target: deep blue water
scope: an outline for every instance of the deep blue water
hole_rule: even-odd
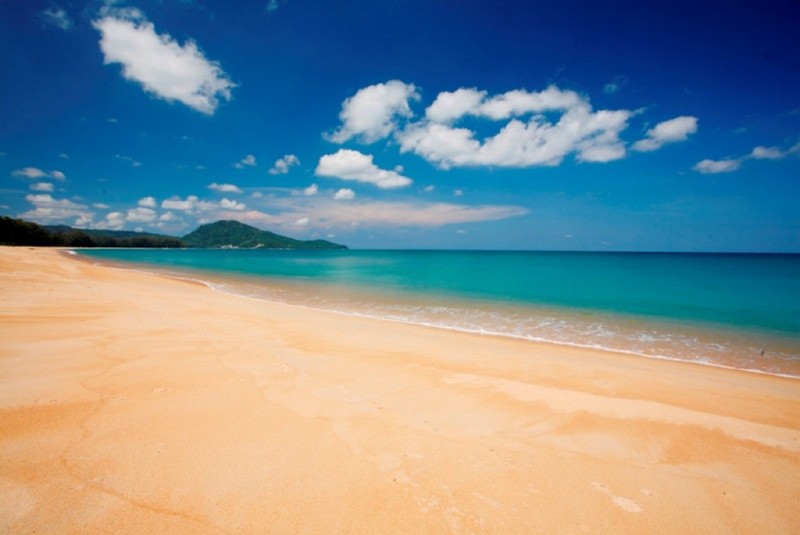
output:
[[[742,352],[759,350],[779,338],[781,355],[800,366],[800,318],[800,255],[759,255],[441,251],[304,251],[236,250],[103,250],[80,250],[80,254],[106,260],[146,263],[159,268],[192,270],[194,277],[236,275],[248,276],[248,294],[262,281],[266,286],[285,283],[295,288],[315,288],[305,297],[283,297],[335,309],[354,307],[359,312],[442,326],[615,349],[647,354],[655,340],[660,342],[659,356],[689,358],[693,342]],[[319,288],[359,290],[358,307],[341,294],[322,303]],[[377,296],[374,305],[364,304],[364,294]],[[698,360],[713,360],[707,347]],[[392,295],[404,304],[391,305]],[[236,292],[233,282],[225,288]],[[263,297],[276,297],[265,290]],[[678,345],[670,350],[668,340]],[[681,355],[669,353],[680,348]]]

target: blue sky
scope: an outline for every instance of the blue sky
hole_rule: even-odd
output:
[[[566,2],[418,0],[356,1],[264,0],[0,1],[0,213],[48,224],[185,234],[201,223],[231,218],[300,239],[327,238],[357,248],[461,248],[498,249],[800,252],[800,43],[796,29],[800,8],[796,2]]]

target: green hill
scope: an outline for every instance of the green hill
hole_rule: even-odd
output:
[[[236,247],[241,248],[294,249],[347,249],[346,246],[323,240],[302,241],[283,236],[232,220],[225,220],[200,226],[196,230],[181,238],[188,247],[209,248]]]

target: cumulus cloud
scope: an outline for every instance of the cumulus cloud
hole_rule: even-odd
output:
[[[66,180],[66,176],[62,171],[55,170],[48,173],[38,168],[32,167],[26,167],[26,168],[14,170],[11,175],[32,179],[45,178],[47,177],[62,181]]]
[[[126,222],[126,216],[121,212],[115,211],[107,214],[103,220],[92,225],[92,227],[101,230],[118,230],[123,228]]]
[[[241,211],[246,209],[246,205],[240,202],[234,200],[230,200],[224,197],[220,202],[220,207],[225,210]]]
[[[41,178],[48,176],[48,174],[40,169],[32,167],[28,167],[22,169],[14,170],[12,173],[13,176],[19,176],[32,179]]]
[[[191,195],[185,199],[175,196],[161,202],[161,208],[168,210],[177,210],[192,213],[198,211],[209,211],[219,206],[217,204],[200,200],[197,196]]]
[[[412,118],[409,101],[420,98],[416,87],[399,81],[365,87],[343,103],[340,128],[329,138],[333,141],[344,142],[358,135],[363,142],[372,142],[393,134],[402,152],[412,152],[443,168],[477,166],[526,167],[540,165],[558,165],[567,154],[574,153],[579,161],[605,162],[623,158],[626,152],[624,143],[619,138],[633,112],[626,110],[605,110],[593,111],[588,101],[577,93],[551,86],[541,91],[513,90],[493,96],[476,88],[463,88],[439,93],[434,101],[426,110],[424,119],[398,124],[397,118]],[[480,139],[476,131],[456,124],[467,117],[506,122],[495,135]]]
[[[151,223],[156,220],[156,213],[153,209],[141,206],[127,211],[126,217],[126,221],[131,222]]]
[[[296,226],[308,226],[309,222],[309,218],[308,217],[304,217],[295,221],[294,224]]]
[[[55,186],[51,183],[44,182],[35,183],[30,185],[30,189],[34,191],[43,192],[53,192]]]
[[[62,8],[54,5],[41,12],[40,17],[45,24],[59,28],[66,31],[71,29],[74,24],[68,13]]]
[[[394,80],[385,84],[377,84],[363,88],[342,103],[341,126],[328,139],[341,143],[357,136],[365,144],[393,135],[402,152],[411,152],[442,168],[488,166],[510,167],[557,166],[571,153],[581,162],[607,162],[625,158],[627,145],[619,136],[628,126],[628,120],[638,112],[627,110],[593,110],[588,100],[575,92],[551,86],[541,91],[518,89],[495,95],[476,88],[465,88],[441,92],[426,110],[424,119],[413,121],[409,102],[420,98],[415,86]],[[655,150],[664,144],[684,140],[697,129],[697,118],[684,116],[661,123],[647,132],[646,138],[636,143],[634,147],[641,151]],[[456,124],[468,117],[505,122],[494,135],[480,137],[478,131]],[[616,77],[614,91],[627,82],[626,77]],[[401,118],[410,119],[399,125]]]
[[[24,198],[35,207],[34,208],[22,214],[22,218],[44,223],[59,222],[73,219],[76,221],[89,221],[93,218],[93,214],[86,205],[76,203],[67,199],[55,199],[49,194],[29,194]]]
[[[426,110],[425,114],[427,119],[434,122],[441,123],[450,123],[478,109],[486,96],[486,91],[480,91],[474,88],[461,88],[452,92],[441,92],[430,106]]]
[[[227,183],[221,184],[215,182],[208,185],[207,187],[212,190],[220,192],[229,193],[234,193],[241,194],[242,190],[236,185]]]
[[[355,193],[352,189],[346,188],[342,188],[335,192],[333,199],[338,200],[351,200],[355,198]]]
[[[317,194],[319,189],[317,185],[318,184],[311,184],[311,185],[303,189],[303,195],[308,196],[313,196]]]
[[[558,93],[551,87],[546,95],[518,92],[487,100],[469,113],[496,119],[538,110],[562,110],[571,105],[554,124],[542,114],[534,115],[526,121],[515,118],[506,123],[497,134],[480,141],[473,130],[437,122],[427,121],[411,125],[396,135],[402,152],[412,152],[443,168],[473,166],[523,167],[557,165],[569,154],[575,152],[579,161],[604,162],[624,158],[625,148],[618,134],[627,127],[627,122],[632,113],[625,110],[610,111],[604,110],[593,112],[587,102],[572,100],[578,96],[567,92]],[[433,116],[442,117],[438,112]]]
[[[281,174],[287,174],[292,166],[296,166],[300,164],[300,160],[296,155],[292,154],[287,154],[275,161],[274,165],[269,171],[269,173],[274,175]]]
[[[395,80],[384,84],[377,84],[363,88],[343,103],[340,128],[327,138],[339,143],[355,138],[368,144],[392,135],[403,153],[410,152],[418,155],[441,168],[489,166],[508,167],[556,166],[571,154],[580,162],[608,162],[625,158],[627,151],[626,144],[620,137],[637,110],[594,110],[587,98],[575,92],[550,86],[541,91],[518,89],[494,95],[476,88],[463,88],[439,93],[425,112],[424,119],[414,120],[409,101],[420,99],[416,86]],[[665,144],[684,140],[697,129],[697,117],[681,116],[659,124],[647,132],[647,136],[633,146],[638,151],[653,151]],[[493,134],[483,135],[485,128],[458,124],[469,117],[502,123]],[[607,90],[612,93],[628,82],[626,77],[620,75]]]
[[[714,174],[732,172],[741,168],[741,160],[737,159],[728,159],[718,160],[704,159],[696,164],[693,168],[694,170],[704,174]]]
[[[386,137],[397,127],[396,118],[413,116],[408,100],[419,99],[419,95],[415,86],[398,80],[393,80],[388,82],[372,85],[361,89],[354,95],[344,101],[339,117],[342,123],[338,129],[326,137],[331,141],[338,143],[343,143],[353,138],[358,138],[367,144]]]
[[[257,161],[255,156],[251,154],[247,154],[243,159],[238,162],[234,163],[233,166],[238,169],[242,169],[246,167],[253,167],[257,165]]]
[[[503,120],[528,114],[567,110],[588,104],[575,92],[562,90],[554,86],[551,86],[540,92],[521,90],[513,90],[489,98],[487,91],[480,91],[475,88],[461,88],[453,92],[441,92],[434,101],[426,110],[426,118],[434,123],[448,124],[469,115],[494,120]]]
[[[698,128],[698,118],[691,116],[681,116],[659,123],[653,128],[647,131],[646,137],[634,143],[633,149],[642,152],[647,152],[656,150],[668,143],[683,141],[687,139],[689,135],[695,133]]]
[[[341,149],[335,153],[322,156],[315,171],[316,176],[340,178],[339,179],[371,184],[383,189],[401,188],[412,184],[412,180],[394,171],[380,169],[373,162],[373,157],[354,150]]]
[[[104,55],[104,64],[118,63],[122,65],[122,73],[125,78],[139,83],[148,92],[169,102],[177,101],[199,112],[210,115],[214,113],[221,99],[230,100],[232,90],[235,86],[217,62],[209,61],[191,39],[181,45],[168,34],[158,34],[153,25],[137,9],[106,9],[102,18],[94,21],[93,25],[101,34],[100,47]]]
[[[151,208],[155,208],[157,205],[156,199],[152,196],[148,196],[143,198],[138,201],[138,205],[142,207]]]

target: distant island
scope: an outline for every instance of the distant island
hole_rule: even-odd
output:
[[[64,225],[44,225],[0,215],[0,245],[54,246],[71,247],[128,247],[151,248],[253,248],[276,249],[301,249],[308,250],[347,249],[347,246],[324,240],[314,240],[304,241],[283,236],[232,220],[225,220],[203,225],[183,237],[177,237],[144,232],[86,229],[77,229]]]
[[[200,226],[194,231],[184,236],[182,240],[186,246],[202,248],[255,248],[278,249],[348,249],[343,245],[324,240],[318,240],[302,241],[283,236],[232,220],[223,220]]]

